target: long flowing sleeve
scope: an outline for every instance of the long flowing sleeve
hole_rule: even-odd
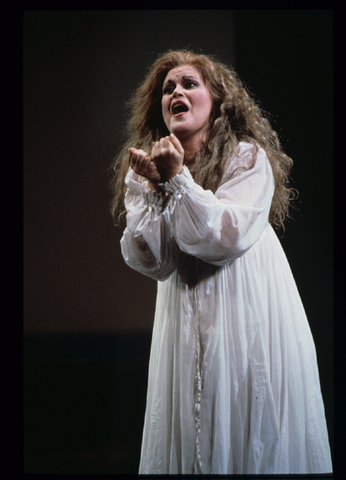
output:
[[[171,196],[170,219],[173,233],[180,250],[211,264],[220,265],[242,255],[257,241],[267,226],[269,213],[274,190],[274,182],[272,170],[266,154],[262,148],[258,148],[256,161],[253,168],[248,168],[255,146],[241,141],[238,152],[228,168],[233,170],[237,167],[243,167],[228,180],[224,181],[214,195],[210,190],[205,190],[195,183],[187,167],[184,166],[182,173],[173,177],[170,181],[165,183],[163,187]]]
[[[165,281],[176,268],[178,253],[178,247],[172,232],[169,209],[167,207],[170,200],[170,195],[164,195],[147,189],[145,179],[130,169],[125,180],[127,187],[125,198],[125,207],[127,211],[127,225],[120,242],[122,254],[125,261],[131,268],[156,280]]]

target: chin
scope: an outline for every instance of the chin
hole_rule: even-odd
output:
[[[172,133],[179,138],[179,136],[183,136],[184,137],[188,135],[189,135],[189,130],[181,126],[177,126],[176,128],[171,128],[170,131]]]

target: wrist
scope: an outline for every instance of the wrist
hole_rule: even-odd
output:
[[[168,181],[175,176],[181,174],[183,170],[183,165],[181,165],[181,166],[168,174],[165,179],[167,181]]]
[[[147,184],[147,188],[152,191],[155,190],[159,193],[164,193],[164,191],[159,185],[159,183],[155,183],[149,180],[148,180]]]

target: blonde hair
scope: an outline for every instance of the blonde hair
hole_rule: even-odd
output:
[[[268,220],[275,228],[284,230],[284,222],[290,215],[290,205],[297,191],[289,186],[289,174],[293,165],[293,160],[283,152],[277,133],[273,130],[266,115],[251,96],[233,69],[225,65],[210,55],[197,54],[183,49],[182,51],[170,51],[160,56],[150,68],[143,83],[138,87],[129,103],[131,114],[126,126],[127,140],[114,160],[112,167],[111,187],[113,194],[111,205],[111,213],[116,224],[124,212],[123,202],[126,189],[124,180],[129,167],[129,147],[140,148],[150,153],[154,142],[169,134],[163,119],[161,106],[162,86],[168,72],[181,65],[191,65],[198,70],[211,94],[213,105],[210,117],[210,127],[207,139],[200,147],[193,165],[189,167],[194,180],[205,189],[209,189],[215,193],[222,179],[227,164],[234,153],[240,141],[249,142],[264,149],[272,167],[275,183],[275,188]],[[253,160],[248,168],[253,168],[257,155],[253,155]]]

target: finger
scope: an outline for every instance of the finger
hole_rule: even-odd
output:
[[[148,155],[145,151],[140,149],[136,149],[131,147],[130,149],[129,147],[129,152],[131,156],[130,159],[130,164],[133,169],[135,165],[140,165],[143,159],[147,157],[148,157]]]
[[[162,150],[164,148],[167,147],[167,142],[165,137],[162,137],[159,142],[159,145]]]
[[[151,152],[151,157],[157,156],[158,154],[161,150],[160,141],[156,141],[154,145]]]
[[[154,153],[155,151],[156,153],[159,148],[159,141],[156,141],[153,145],[151,152],[151,156],[153,156],[153,152]]]
[[[143,150],[141,149],[137,149],[132,147],[130,149],[129,147],[129,152],[131,155],[135,154],[139,156],[145,157],[149,155]]]
[[[136,167],[140,173],[141,174],[145,176],[146,171],[151,161],[151,158],[147,155],[146,157],[140,156],[137,158],[136,163]]]
[[[180,154],[184,154],[184,150],[178,138],[172,133],[171,133],[169,137],[168,137],[171,142],[176,149]]]
[[[162,153],[164,152],[171,151],[172,146],[172,142],[170,140],[169,136],[165,136],[167,137],[162,137],[159,142],[159,149]]]
[[[157,170],[156,164],[152,161],[151,161],[148,166],[147,169],[147,178],[148,178],[153,181],[158,181],[158,183],[161,179],[161,177],[158,171]]]
[[[131,167],[134,169],[140,164],[140,159],[136,154],[135,152],[134,152],[131,157],[130,162]]]

